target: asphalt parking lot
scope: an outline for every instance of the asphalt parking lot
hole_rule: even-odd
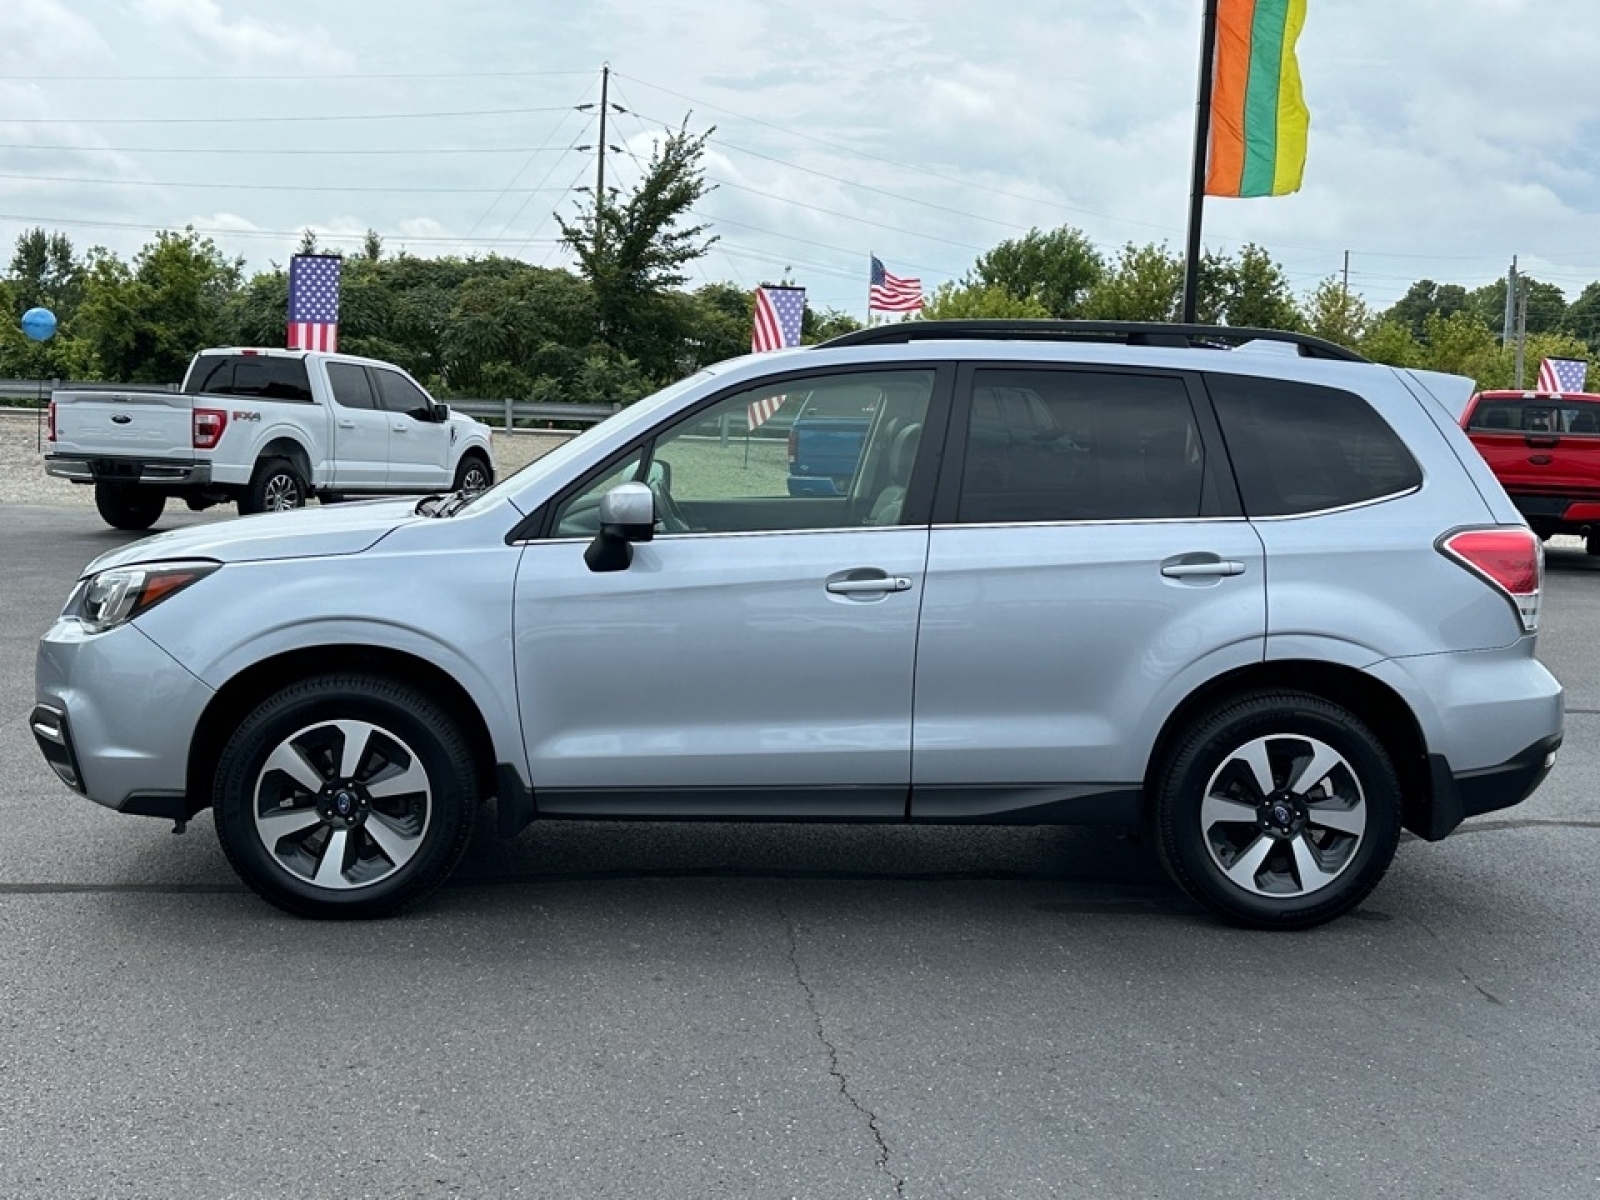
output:
[[[454,883],[409,917],[359,926],[297,922],[262,904],[237,884],[204,817],[179,837],[163,822],[113,815],[67,792],[44,765],[27,732],[34,644],[87,560],[124,540],[84,510],[3,505],[0,525],[0,1196],[9,1197],[957,1197],[1587,1197],[1600,1194],[1600,907],[1597,903],[1600,569],[1571,544],[1551,549],[1541,654],[1568,688],[1567,742],[1555,773],[1530,802],[1435,845],[1406,841],[1386,882],[1354,916],[1304,935],[1249,934],[1216,925],[1169,887],[1145,847],[1102,831],[616,824],[537,825],[509,844],[481,838]],[[223,516],[170,515],[162,527]]]

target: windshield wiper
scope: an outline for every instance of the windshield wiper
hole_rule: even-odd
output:
[[[424,497],[419,501],[414,510],[415,515],[438,516],[439,504],[447,498],[442,494],[433,494]]]

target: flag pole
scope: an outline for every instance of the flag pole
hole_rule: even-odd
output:
[[[1197,307],[1201,244],[1201,234],[1217,29],[1218,0],[1204,0],[1202,47],[1197,102],[1186,262],[1181,318],[1184,323],[1194,323],[1197,319]]]

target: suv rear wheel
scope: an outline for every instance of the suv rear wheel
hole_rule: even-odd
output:
[[[1247,694],[1201,715],[1179,740],[1157,779],[1154,801],[1159,853],[1171,877],[1197,902],[1234,924],[1253,928],[1301,929],[1328,921],[1356,907],[1381,880],[1398,846],[1401,810],[1399,781],[1384,746],[1356,716],[1339,706],[1310,694],[1284,691]]]
[[[225,854],[245,882],[266,900],[292,913],[311,917],[358,918],[385,916],[423,898],[447,878],[466,849],[479,801],[474,763],[465,738],[451,717],[423,694],[385,679],[357,676],[322,676],[289,686],[264,702],[241,723],[222,752],[213,789],[215,823]]]

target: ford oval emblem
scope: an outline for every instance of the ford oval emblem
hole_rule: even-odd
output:
[[[112,422],[120,425],[124,425],[131,422],[131,417],[123,414],[118,414],[111,418]]]

